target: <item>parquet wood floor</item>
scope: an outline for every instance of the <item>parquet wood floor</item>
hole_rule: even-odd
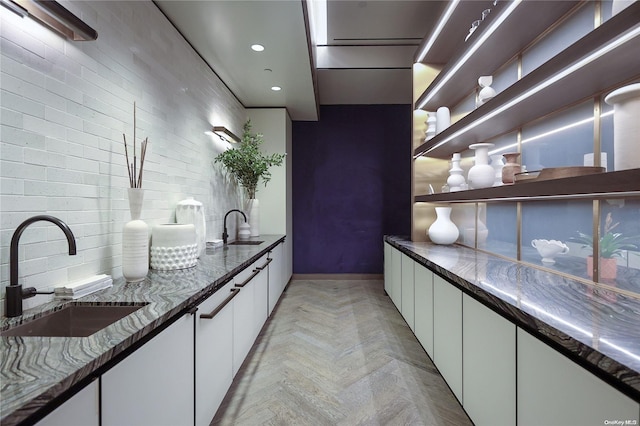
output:
[[[460,426],[472,424],[436,369],[388,297],[384,295],[383,282],[378,280],[293,280],[257,340],[214,419],[211,425],[345,425],[435,425]]]

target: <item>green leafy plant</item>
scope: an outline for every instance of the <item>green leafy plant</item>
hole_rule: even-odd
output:
[[[610,232],[619,225],[619,221],[614,224],[611,213],[608,213],[605,220],[604,228],[604,232],[598,243],[601,258],[607,258],[622,257],[623,250],[638,250],[638,246],[635,244],[630,242],[635,237],[624,237],[622,233],[616,233]],[[572,240],[583,244],[582,248],[589,248],[593,251],[593,237],[578,231],[578,236],[571,239]]]
[[[251,123],[248,119],[243,128],[243,134],[242,139],[238,146],[228,149],[221,153],[214,159],[214,163],[221,163],[225,167],[227,171],[237,182],[242,187],[246,190],[247,194],[250,199],[255,198],[258,183],[262,179],[265,186],[271,178],[271,173],[268,169],[273,166],[280,166],[286,154],[274,154],[268,155],[261,153],[260,146],[263,142],[263,134],[251,134]]]

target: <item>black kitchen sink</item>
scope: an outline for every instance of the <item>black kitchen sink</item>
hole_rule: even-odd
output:
[[[227,244],[230,245],[258,245],[264,242],[265,241],[249,240],[237,240]]]

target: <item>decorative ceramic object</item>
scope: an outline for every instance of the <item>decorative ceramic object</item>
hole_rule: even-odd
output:
[[[472,189],[485,188],[493,186],[494,180],[495,172],[493,167],[489,165],[488,158],[488,149],[495,145],[491,143],[477,143],[469,146],[469,148],[475,150],[475,164],[469,171],[467,179],[469,187]]]
[[[619,13],[620,12],[624,9],[628,7],[636,1],[637,0],[613,0],[612,3],[612,17]]]
[[[245,222],[243,222],[238,225],[238,239],[248,239],[250,236],[250,227],[249,223]]]
[[[640,120],[640,83],[636,83],[621,88],[614,91],[605,97],[605,102],[614,106],[614,170],[620,170],[631,169],[640,167]]]
[[[450,110],[446,107],[439,107],[436,113],[436,133],[440,133],[450,126]]]
[[[454,243],[457,240],[459,233],[457,226],[450,220],[451,207],[435,207],[436,215],[437,217],[435,222],[428,228],[428,235],[432,242],[436,244],[441,244],[445,245]]]
[[[502,178],[502,171],[505,164],[503,160],[503,155],[500,154],[490,155],[491,161],[491,165],[495,171],[494,182],[493,186],[499,186],[503,185]]]
[[[465,179],[463,175],[463,169],[460,167],[461,155],[460,153],[454,153],[451,161],[452,165],[449,176],[447,180],[447,184],[449,187],[449,192],[454,192],[462,190],[465,183]]]
[[[254,198],[247,201],[245,211],[248,212],[248,221],[250,225],[250,236],[255,237],[260,235],[259,206],[259,200]]]
[[[427,112],[428,116],[426,123],[427,124],[426,135],[425,140],[428,140],[432,138],[436,135],[436,113],[434,112]]]
[[[520,153],[516,152],[502,154],[506,158],[506,163],[502,169],[502,174],[501,179],[504,184],[513,184],[515,181],[515,173],[522,173],[522,168],[518,161]]]
[[[192,224],[195,226],[196,240],[198,247],[198,258],[202,254],[205,248],[206,232],[206,228],[205,215],[202,202],[196,201],[193,197],[188,197],[188,198],[179,202],[176,208],[176,222],[180,224]]]
[[[547,264],[551,264],[555,263],[554,257],[558,255],[565,254],[569,252],[569,247],[565,244],[560,241],[554,240],[539,239],[535,239],[531,241],[532,247],[536,248],[539,254],[542,258],[542,262]]]
[[[478,79],[478,83],[481,89],[478,95],[478,99],[476,107],[478,107],[482,105],[491,99],[496,96],[496,91],[492,88],[490,86],[493,80],[492,76],[482,76]]]
[[[148,226],[144,221],[140,220],[142,206],[144,195],[144,190],[140,188],[128,188],[128,194],[131,218],[132,220],[126,223],[123,228],[122,243],[122,270],[123,276],[127,282],[139,282],[144,280],[147,275],[149,268],[149,230]]]
[[[162,224],[153,226],[151,252],[151,268],[164,271],[188,268],[197,265],[198,249],[195,224]]]

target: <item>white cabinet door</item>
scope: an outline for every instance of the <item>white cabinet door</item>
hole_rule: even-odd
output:
[[[270,263],[273,261],[265,256],[260,260],[254,264],[254,270],[259,273],[253,278],[254,292],[254,309],[255,307],[254,320],[253,343],[259,334],[268,317],[269,309],[269,297],[268,293],[269,287],[269,275]]]
[[[253,344],[256,319],[254,303],[255,305],[255,286],[252,280],[254,272],[253,264],[237,275],[234,279],[235,286],[241,289],[238,295],[234,300],[233,321],[233,375],[235,376],[245,359]]]
[[[270,316],[282,293],[285,287],[284,258],[283,252],[284,246],[283,242],[272,249],[270,256],[273,260],[269,266],[269,275],[268,279],[269,283],[269,314]]]
[[[36,424],[39,426],[98,426],[100,421],[99,414],[99,380],[95,380],[88,385]]]
[[[412,331],[415,332],[415,325],[414,308],[415,304],[414,283],[414,260],[405,254],[401,253],[401,299],[402,297],[401,306],[402,308],[401,313]]]
[[[511,426],[516,424],[516,326],[465,294],[463,300],[463,406],[476,426]]]
[[[605,422],[619,420],[625,424],[640,424],[640,405],[610,386],[606,383],[518,327],[517,334],[517,403],[518,425],[592,425],[615,424]],[[630,423],[624,423],[628,419]]]
[[[392,280],[392,252],[394,249],[389,243],[385,242],[384,245],[384,289],[388,296],[391,297],[392,288],[391,284]]]
[[[387,243],[385,243],[385,290],[398,310],[401,311],[402,284],[401,279],[401,264],[402,260],[400,251],[396,249]]]
[[[434,362],[440,372],[459,401],[462,401],[462,292],[439,276],[434,274]]]
[[[195,408],[196,426],[209,425],[228,390],[233,380],[233,316],[234,298],[238,296],[240,290],[236,289],[231,281],[199,305],[196,315],[196,368],[195,372],[196,398]]]
[[[175,322],[103,375],[101,381],[102,425],[170,426],[193,425],[194,418],[194,315],[188,314],[181,317]]]
[[[429,356],[433,359],[433,273],[425,267],[417,263],[414,263],[415,303],[415,328],[414,332],[417,338]]]

